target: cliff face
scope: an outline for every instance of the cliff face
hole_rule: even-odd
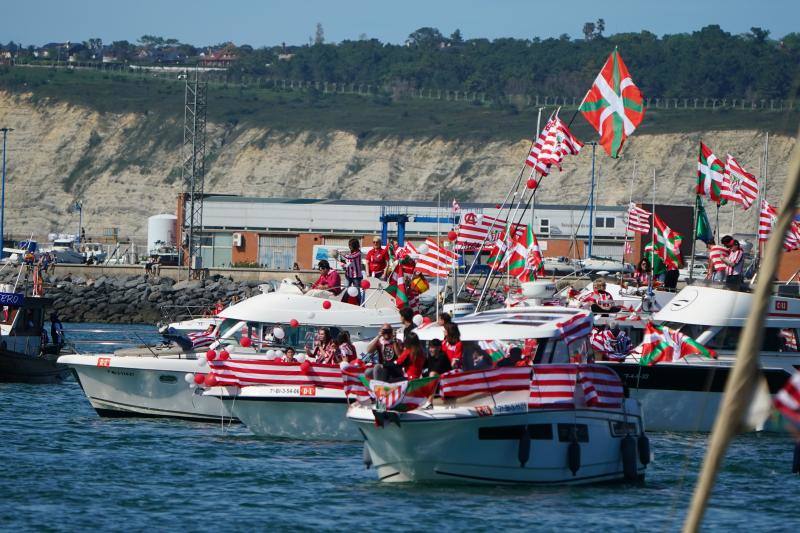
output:
[[[0,124],[16,129],[9,135],[6,232],[15,235],[41,235],[54,231],[75,232],[78,217],[68,210],[77,198],[84,203],[84,226],[90,235],[101,234],[104,228],[119,227],[122,236],[146,237],[146,217],[162,212],[174,212],[180,180],[181,117],[127,114],[106,114],[62,103],[34,104],[28,96],[0,92]],[[272,130],[209,124],[206,192],[278,197],[433,200],[440,189],[444,199],[495,201],[502,199],[524,160],[530,141],[488,142],[388,138],[364,141],[351,133],[281,132]],[[597,148],[598,204],[626,204],[631,193],[635,202],[652,200],[652,171],[656,170],[656,200],[660,203],[692,203],[698,144],[701,137],[722,158],[729,151],[749,170],[758,173],[764,141],[763,133],[748,130],[654,135],[635,134],[629,141],[623,159],[611,160]],[[537,198],[542,203],[585,203],[588,194],[592,147],[565,162],[564,171],[547,177]],[[784,136],[770,136],[769,199],[775,203],[780,196],[794,139]],[[753,232],[755,209],[745,214],[737,209],[734,223],[740,230]],[[729,231],[732,207],[721,208],[722,231]],[[632,188],[630,184],[635,161],[637,172]]]

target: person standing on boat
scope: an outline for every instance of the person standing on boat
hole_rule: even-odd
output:
[[[713,282],[724,282],[726,277],[727,266],[724,260],[728,254],[728,249],[723,245],[717,245],[713,239],[709,241],[708,254],[708,270],[707,275]]]
[[[381,239],[377,236],[372,239],[373,246],[366,255],[368,275],[382,279],[388,262],[388,251],[381,246]]]
[[[329,262],[324,259],[319,261],[318,268],[321,273],[319,278],[312,286],[313,289],[325,290],[334,295],[338,295],[341,291],[341,279],[339,273],[336,271],[331,269]]]
[[[415,314],[413,310],[409,307],[404,307],[399,310],[399,314],[401,318],[401,322],[403,327],[403,334],[404,338],[416,328],[416,326],[413,321],[413,318]]]
[[[727,257],[723,259],[724,262],[727,266],[726,272],[727,276],[726,283],[729,288],[737,289],[741,286],[744,261],[744,254],[741,248],[738,240],[732,240],[729,245]]]
[[[341,331],[337,337],[337,342],[340,355],[343,361],[350,363],[356,360],[358,355],[355,347],[352,343],[348,331]]]
[[[435,376],[443,374],[452,370],[452,366],[449,359],[442,349],[442,341],[438,339],[432,339],[429,343],[429,353],[427,359],[427,375],[431,376]]]
[[[422,372],[425,366],[426,359],[419,339],[416,333],[410,332],[404,339],[402,352],[397,359],[397,363],[403,370],[407,379],[417,379],[422,376]]]
[[[362,253],[360,247],[359,239],[351,238],[348,243],[350,252],[342,257],[346,260],[345,271],[345,276],[348,288],[352,286],[356,287],[359,292],[356,302],[349,302],[360,305],[362,300],[361,283],[363,277]]]
[[[457,325],[453,323],[449,323],[444,326],[445,338],[444,342],[442,344],[442,349],[450,361],[453,369],[459,369],[463,368],[463,345],[460,339],[460,331]]]
[[[638,287],[649,286],[650,281],[652,274],[650,263],[647,258],[642,258],[638,264],[635,270],[634,275],[634,280],[637,286]]]

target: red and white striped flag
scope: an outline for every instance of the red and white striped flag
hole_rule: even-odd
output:
[[[526,391],[530,386],[531,367],[501,367],[483,371],[476,370],[464,372],[456,371],[447,372],[440,377],[440,390],[443,397],[450,398],[455,398],[477,393],[492,394],[507,391]]]
[[[774,226],[777,221],[778,215],[776,208],[770,205],[766,200],[762,200],[759,218],[758,240],[762,242],[768,240]],[[791,251],[800,249],[800,224],[795,220],[793,220],[785,237],[783,245],[786,251]]]
[[[214,343],[217,339],[214,335],[204,332],[191,332],[186,335],[192,344],[192,348],[198,348],[207,347]]]
[[[593,328],[590,340],[590,345],[595,352],[605,355],[613,352],[615,348],[613,343],[616,340],[614,335],[609,329],[603,329]]]
[[[457,238],[455,242],[457,250],[473,250],[479,248],[483,243],[485,251],[490,249],[494,243],[504,231],[508,222],[502,219],[485,215],[468,212],[462,216],[461,222],[457,228]],[[524,230],[524,225],[518,224],[514,224],[515,230],[520,231]]]
[[[562,338],[568,345],[581,340],[591,335],[593,326],[593,320],[592,315],[585,313],[581,313],[575,315],[569,319],[556,325],[560,330]]]
[[[273,359],[240,359],[233,357],[223,361],[218,360],[210,361],[211,372],[216,378],[218,384],[223,385],[241,386],[260,385],[312,385],[336,389],[343,389],[342,372],[338,365],[331,365],[312,363],[305,373],[302,364],[277,361]]]
[[[628,221],[627,228],[632,231],[639,233],[650,233],[650,219],[651,213],[643,208],[638,207],[635,203],[631,202],[627,211]]]
[[[726,199],[739,203],[746,210],[751,206],[758,196],[759,189],[757,180],[755,176],[747,171],[738,163],[735,158],[728,153],[725,168],[725,174],[728,178],[728,187],[722,191],[722,198]]]
[[[575,407],[574,397],[578,370],[578,365],[534,365],[530,388],[529,408]]]
[[[425,243],[428,249],[424,255],[417,252],[416,263],[416,270],[426,275],[437,277],[446,277],[451,273],[454,266],[458,260],[458,254],[439,245],[431,239],[427,239]]]
[[[546,125],[534,143],[525,163],[542,176],[549,174],[552,165],[557,166],[561,171],[561,163],[566,155],[577,155],[584,144],[577,139],[556,114]]]
[[[581,364],[578,369],[578,382],[581,386],[584,396],[584,400],[587,405],[591,407],[610,408],[617,408],[621,406],[624,399],[624,391],[622,383],[617,374],[611,369],[601,365],[593,364]]]
[[[774,402],[775,408],[788,419],[794,423],[800,425],[800,372],[795,372],[781,390],[775,395]]]
[[[358,400],[366,399],[370,397],[370,390],[363,382],[360,377],[364,371],[364,367],[356,365],[348,365],[342,369],[343,390],[347,398],[354,398]]]
[[[460,206],[456,199],[453,199],[452,204],[452,212],[454,215],[459,213],[460,211]]]

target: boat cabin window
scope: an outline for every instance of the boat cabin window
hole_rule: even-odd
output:
[[[576,361],[584,361],[590,352],[587,340],[578,341],[568,345],[560,339],[539,340],[540,348],[537,352],[537,358],[533,361],[537,364],[563,364],[572,363]]]
[[[764,332],[764,338],[762,343],[761,350],[767,352],[798,352],[798,347],[797,330],[792,328],[766,328]],[[737,327],[723,327],[713,336],[707,344],[711,348],[717,350],[737,350],[739,340],[743,328]],[[692,334],[684,331],[688,336]]]
[[[22,308],[17,313],[11,331],[11,335],[24,336],[40,336],[43,322],[43,308]]]
[[[238,344],[245,337],[249,337],[256,348],[260,350],[264,350],[275,347],[293,347],[297,352],[308,351],[313,347],[319,327],[310,325],[299,325],[296,329],[283,324],[248,322],[241,321],[234,319],[227,319],[219,326],[223,343],[232,344]],[[277,327],[281,327],[285,335],[283,339],[275,339],[272,332]],[[335,327],[329,327],[332,337],[336,338],[341,330]]]

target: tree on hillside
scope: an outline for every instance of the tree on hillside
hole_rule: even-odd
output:
[[[150,35],[144,35],[139,38],[138,42],[144,46],[151,47],[159,47],[165,45],[165,40],[163,37]]]
[[[454,43],[455,44],[459,44],[463,43],[463,38],[460,29],[456,29],[450,36],[450,42]]]
[[[444,40],[444,38],[440,31],[436,28],[428,27],[422,27],[411,33],[406,42],[410,46],[414,46],[422,48],[432,48],[440,45]]]
[[[586,22],[583,26],[582,32],[583,32],[585,40],[590,40],[594,38],[595,32],[595,24],[592,22]]]
[[[314,40],[314,45],[321,45],[325,43],[324,30],[322,24],[318,22],[316,25]]]

